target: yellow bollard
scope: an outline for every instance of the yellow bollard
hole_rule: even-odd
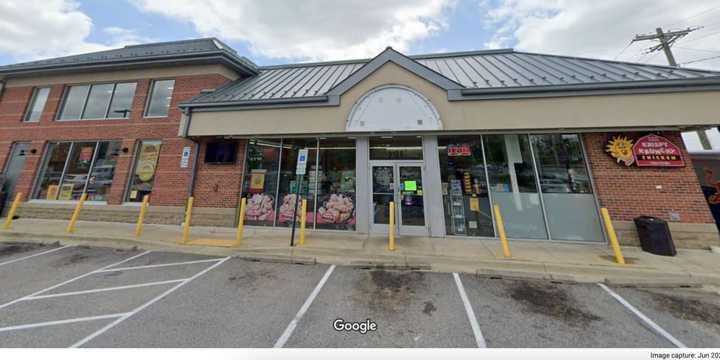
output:
[[[4,225],[4,229],[10,229],[12,225],[13,219],[13,218],[20,203],[21,202],[22,194],[21,192],[18,192],[15,197],[15,198],[7,215],[6,221],[5,221]]]
[[[501,243],[504,257],[508,258],[512,257],[505,231],[504,224],[499,205],[494,205],[494,210],[498,233]]]
[[[395,205],[393,201],[389,202],[389,239],[388,250],[393,251],[395,250]]]
[[[625,265],[625,260],[620,247],[619,243],[617,239],[616,233],[612,224],[609,213],[605,207],[601,208],[601,213],[607,232],[610,242],[610,244],[613,250],[616,260],[618,264]]]
[[[247,198],[243,197],[241,200],[240,211],[237,230],[235,244],[234,242],[233,247],[239,247],[242,239],[244,228],[244,221],[246,209]]]
[[[299,245],[304,245],[305,239],[306,218],[307,204],[307,199],[302,199],[301,206],[300,238]]]
[[[189,197],[185,214],[185,221],[183,224],[183,229],[181,241],[181,245],[187,243],[189,236],[190,226],[192,214],[192,208],[194,199],[191,195],[191,197]]]
[[[139,238],[142,234],[144,228],[143,224],[148,205],[149,197],[149,195],[144,195],[143,200],[137,222],[135,234],[136,238]]]
[[[78,221],[80,214],[82,208],[87,197],[87,193],[83,193],[80,199],[77,204],[73,214],[71,218],[70,222],[65,230],[69,233],[73,233],[75,232],[76,222]]]

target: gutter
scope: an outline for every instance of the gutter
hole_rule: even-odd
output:
[[[178,105],[181,109],[218,107],[237,106],[273,105],[297,104],[316,103],[326,103],[326,105],[334,105],[333,101],[334,97],[328,96],[312,96],[314,97],[291,98],[264,99],[242,100],[238,101],[216,102],[185,102]]]

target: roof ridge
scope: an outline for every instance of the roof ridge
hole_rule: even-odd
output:
[[[202,38],[196,38],[190,39],[176,40],[156,42],[137,44],[131,44],[123,46],[122,48],[130,48],[150,46],[167,45],[174,44],[178,44],[203,41],[214,40],[222,43],[220,40],[214,37],[204,37]]]

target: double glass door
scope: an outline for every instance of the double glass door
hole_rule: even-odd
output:
[[[395,225],[398,233],[408,235],[427,235],[423,187],[423,163],[419,161],[410,161],[399,160],[395,161],[371,161],[372,211],[372,232],[389,232],[389,220],[390,210],[389,205],[391,201],[395,203]]]

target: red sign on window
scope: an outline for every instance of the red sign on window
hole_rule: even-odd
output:
[[[680,148],[664,137],[652,134],[640,137],[632,147],[636,162],[637,167],[683,167],[685,165]]]
[[[462,144],[458,145],[449,145],[447,149],[448,155],[449,156],[471,156],[471,148],[469,144]]]

